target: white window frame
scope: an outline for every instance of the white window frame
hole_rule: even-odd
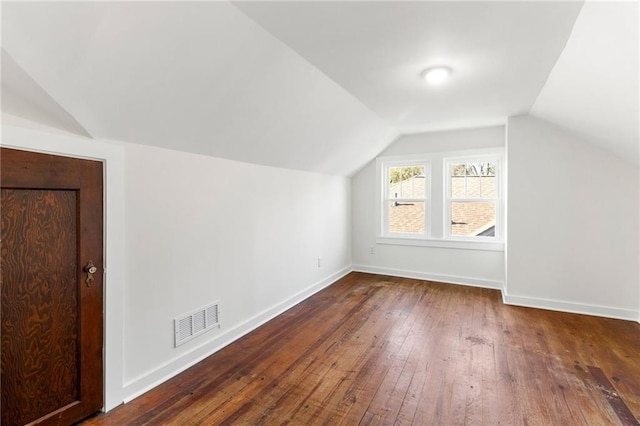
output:
[[[503,242],[503,229],[502,178],[502,157],[498,155],[476,155],[474,156],[460,156],[446,157],[443,159],[444,205],[444,220],[443,227],[445,240],[467,241],[474,242]],[[496,196],[493,198],[451,198],[451,168],[452,164],[469,163],[478,163],[480,162],[487,162],[495,164],[495,186]],[[484,201],[490,201],[495,203],[495,237],[479,236],[465,236],[455,235],[451,233],[451,202],[482,202]]]
[[[385,238],[411,239],[412,240],[429,238],[430,220],[430,205],[431,181],[430,174],[431,166],[430,161],[420,157],[402,157],[396,159],[392,158],[378,159],[378,191],[380,202],[379,208],[381,212],[378,216],[379,221],[378,226],[378,234]],[[424,233],[395,233],[389,232],[389,202],[397,199],[391,197],[388,192],[389,186],[389,169],[396,167],[406,167],[411,167],[420,166],[424,167],[425,173],[425,191],[424,198],[399,198],[398,201],[403,202],[424,202]]]
[[[503,147],[478,149],[387,157],[376,158],[376,186],[377,198],[376,205],[376,244],[416,246],[494,251],[504,251],[505,241],[504,224],[505,220],[504,183],[505,164]],[[445,224],[450,218],[450,213],[444,210],[449,208],[447,199],[448,185],[446,161],[459,161],[463,159],[483,160],[490,159],[496,160],[496,189],[498,198],[496,208],[496,237],[451,237],[450,231]],[[426,182],[425,189],[425,234],[392,233],[388,232],[388,196],[387,192],[388,172],[390,167],[424,165]]]

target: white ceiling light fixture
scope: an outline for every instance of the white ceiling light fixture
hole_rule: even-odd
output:
[[[421,74],[422,78],[424,78],[429,84],[434,85],[440,85],[446,82],[452,73],[452,68],[445,66],[436,66],[425,69]]]

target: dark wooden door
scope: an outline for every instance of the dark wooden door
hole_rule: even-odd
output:
[[[103,218],[102,163],[2,148],[0,152],[1,216],[0,238],[1,338],[1,425],[47,424],[67,425],[99,411],[103,405]],[[93,281],[88,286],[84,269],[90,259],[97,268]]]

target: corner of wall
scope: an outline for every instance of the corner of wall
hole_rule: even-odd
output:
[[[612,154],[577,139],[556,126],[536,117],[517,116],[508,118],[506,148],[508,173],[507,236],[505,244],[505,270],[504,301],[509,304],[637,321],[639,317],[640,292],[634,290],[637,282],[640,291],[638,260],[640,241],[640,229],[636,241],[629,240],[629,224],[632,230],[637,227],[638,207],[638,186],[632,181],[638,177],[637,169]],[[602,218],[610,217],[613,212],[617,215],[615,220],[603,222]],[[543,208],[537,200],[544,200],[552,204]],[[607,282],[607,290],[603,298],[603,282]],[[595,173],[584,174],[585,167]],[[588,234],[579,231],[590,229]]]

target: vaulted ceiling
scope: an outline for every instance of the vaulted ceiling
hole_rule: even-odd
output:
[[[625,2],[586,2],[565,47],[529,113],[565,128],[577,136],[640,166],[640,151],[639,130],[640,124],[639,89],[639,6],[637,1]]]
[[[638,12],[636,3],[526,2],[299,2],[2,2],[2,108],[4,117],[17,116],[82,135],[159,146],[248,162],[348,176],[372,159],[402,133],[498,124],[511,115],[533,113],[624,157],[638,158]],[[453,68],[452,78],[445,86],[429,87],[418,76],[424,68],[444,62]],[[596,57],[605,57],[606,67],[597,61]],[[613,67],[614,75],[603,73]]]
[[[527,113],[561,52],[581,7],[581,3],[469,2],[274,2],[236,2],[241,10],[339,84],[401,132],[406,133],[490,123],[503,120],[505,116]],[[423,69],[445,63],[454,70],[446,86],[428,86],[419,76]]]

